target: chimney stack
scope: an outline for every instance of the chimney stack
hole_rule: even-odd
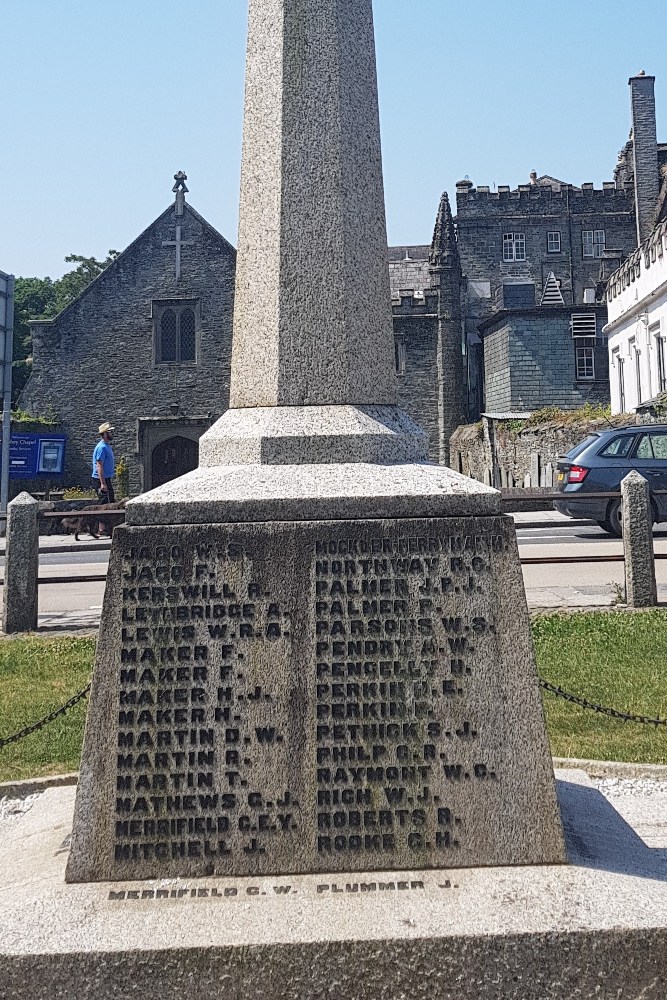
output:
[[[643,69],[638,75],[630,78],[632,115],[635,205],[638,245],[649,237],[654,226],[656,205],[659,191],[659,179],[654,85],[655,77],[646,75]]]

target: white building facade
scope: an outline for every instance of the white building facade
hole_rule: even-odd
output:
[[[608,322],[604,330],[608,337],[609,363],[612,413],[632,412],[641,409],[650,409],[652,402],[662,394],[667,394],[667,219],[658,224],[649,238],[611,275],[607,287]]]

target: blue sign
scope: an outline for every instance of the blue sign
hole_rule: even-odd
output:
[[[40,477],[48,478],[62,475],[64,470],[64,461],[66,438],[61,435],[12,432],[10,441],[9,467],[9,477],[15,479],[30,479]]]

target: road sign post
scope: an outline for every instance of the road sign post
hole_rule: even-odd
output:
[[[11,434],[11,409],[14,307],[14,291],[15,281],[14,276],[0,272],[0,348],[2,352],[2,424],[3,428],[0,473],[0,513],[6,513],[9,495],[9,454]]]

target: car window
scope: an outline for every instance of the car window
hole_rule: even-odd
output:
[[[574,459],[593,443],[597,439],[599,435],[590,435],[566,453],[565,458]]]
[[[652,460],[654,456],[650,438],[649,435],[643,435],[639,443],[636,454],[637,459]]]
[[[615,438],[604,447],[599,454],[603,457],[627,457],[631,448],[632,444],[635,439],[635,435],[623,435]]]
[[[662,434],[650,433],[643,437],[637,452],[637,456],[643,458],[648,458],[667,461],[667,434]]]

